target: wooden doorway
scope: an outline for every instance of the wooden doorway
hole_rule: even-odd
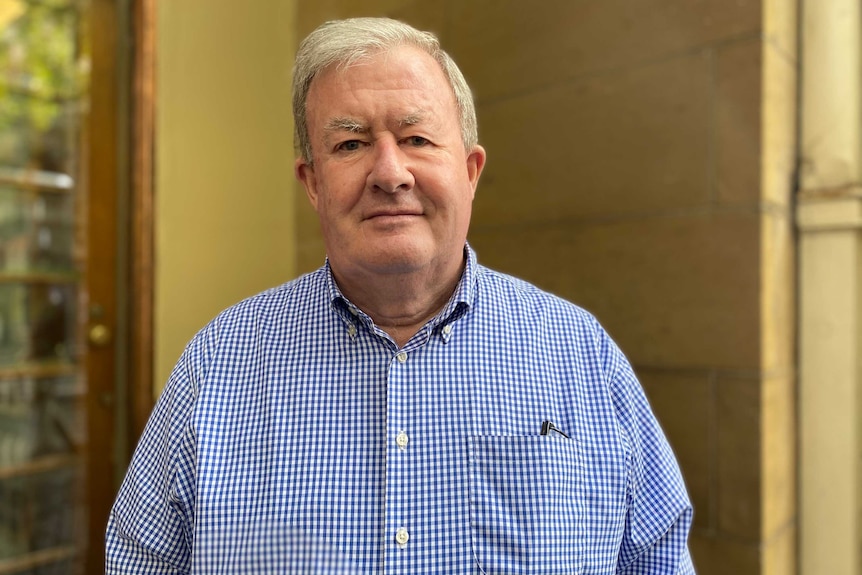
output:
[[[104,532],[108,513],[132,448],[151,406],[151,251],[153,6],[151,0],[11,0],[0,4],[0,94],[6,104],[0,112],[0,573],[98,573],[104,570]]]

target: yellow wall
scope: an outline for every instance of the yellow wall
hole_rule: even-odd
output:
[[[157,102],[155,356],[156,389],[160,389],[188,339],[219,311],[240,299],[290,279],[295,273],[295,233],[294,229],[292,119],[290,112],[290,73],[295,45],[295,3],[291,0],[276,0],[250,3],[239,10],[236,0],[186,0],[160,2],[158,15]]]

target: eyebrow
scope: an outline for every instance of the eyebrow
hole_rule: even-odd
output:
[[[368,131],[368,127],[355,119],[347,117],[337,117],[329,120],[324,128],[327,133],[345,131],[353,133],[364,133]]]
[[[346,117],[336,117],[329,120],[324,128],[327,133],[344,131],[352,133],[365,133],[369,131],[369,127],[354,118]],[[426,119],[422,112],[417,111],[407,114],[399,120],[399,126],[412,126],[420,124]]]
[[[424,115],[420,112],[414,112],[402,118],[399,123],[400,126],[412,126],[420,124],[424,119]]]
[[[345,116],[332,118],[324,125],[324,142],[328,142],[332,134],[343,132],[355,134],[366,134],[370,132],[370,126],[357,119]],[[426,116],[421,110],[408,113],[398,121],[399,127],[419,125],[426,120]]]

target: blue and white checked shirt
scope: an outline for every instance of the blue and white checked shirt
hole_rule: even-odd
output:
[[[593,317],[577,307],[524,282],[479,266],[469,246],[464,275],[448,305],[401,349],[367,317],[342,296],[327,267],[242,302],[219,315],[191,341],[177,365],[147,425],[113,509],[107,531],[107,573],[220,573],[555,574],[693,574],[687,544],[692,511],[675,458],[626,359]],[[546,420],[563,432],[540,435]]]

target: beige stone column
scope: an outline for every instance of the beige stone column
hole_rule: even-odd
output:
[[[862,15],[859,0],[804,0],[802,81],[801,188],[798,199],[800,308],[800,567],[802,575],[828,574],[841,575],[862,574],[862,515],[860,511],[862,484],[862,425],[862,352],[862,192],[862,99],[862,67],[860,63],[860,31]]]

